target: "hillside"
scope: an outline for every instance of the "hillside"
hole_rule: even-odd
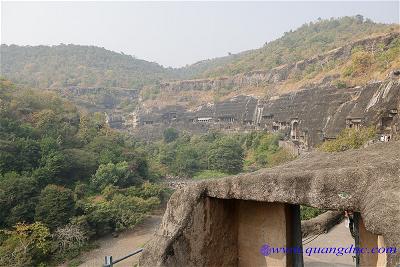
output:
[[[342,89],[365,85],[371,82],[385,79],[392,71],[400,68],[400,32],[392,32],[370,37],[351,42],[322,54],[318,54],[303,60],[286,64],[270,69],[255,70],[234,75],[206,78],[165,82],[158,85],[145,87],[141,92],[142,100],[141,105],[145,108],[160,107],[174,104],[194,108],[204,103],[227,99],[239,95],[250,95],[260,98],[266,98],[304,89],[319,87],[333,86]]]
[[[118,53],[94,46],[67,45],[61,44],[53,46],[27,46],[5,45],[1,45],[1,75],[17,83],[39,88],[53,88],[73,86],[88,87],[110,87],[139,88],[145,84],[152,83],[161,79],[170,77],[171,70],[166,69],[156,63],[148,62],[144,60],[137,59],[132,56]]]
[[[186,67],[180,70],[186,78],[199,78],[216,77],[224,75],[231,75],[261,69],[270,69],[285,64],[291,63],[311,57],[328,51],[359,39],[370,37],[376,34],[381,34],[393,31],[399,31],[399,25],[393,24],[390,25],[386,24],[376,23],[359,15],[352,17],[344,17],[336,19],[332,18],[328,20],[319,20],[305,24],[293,31],[285,32],[282,37],[265,44],[263,47],[223,57],[201,61],[192,65]]]
[[[260,69],[268,70],[281,65],[298,61],[323,53],[356,40],[399,30],[398,25],[391,25],[376,23],[360,16],[323,20],[308,23],[293,31],[287,32],[280,38],[264,45],[263,47],[220,58],[205,60],[180,69],[164,68],[156,63],[138,59],[132,56],[107,50],[103,48],[93,46],[69,45],[62,44],[53,46],[31,46],[1,45],[1,65],[0,74],[16,83],[39,88],[56,88],[73,86],[86,87],[118,87],[139,89],[144,85],[153,84],[163,80],[170,80],[217,77],[225,75],[231,75]]]

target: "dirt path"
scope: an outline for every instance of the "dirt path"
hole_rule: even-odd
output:
[[[102,238],[97,241],[100,247],[83,254],[79,257],[83,262],[79,267],[101,267],[104,263],[104,257],[107,255],[112,255],[114,259],[120,258],[132,252],[141,247],[150,239],[160,223],[162,216],[158,215],[152,215],[144,220],[141,224],[135,227],[135,229],[121,233],[116,239],[110,235]],[[139,255],[135,255],[113,266],[127,267],[132,266],[138,262]]]
[[[311,247],[348,247],[353,244],[354,247],[354,240],[351,236],[349,229],[344,226],[344,221],[330,230],[327,234],[323,234],[318,237],[314,240],[307,244],[302,248],[305,250]],[[352,254],[345,254],[342,256],[337,256],[334,254],[313,254],[310,256],[303,254],[304,264],[305,267],[351,267],[355,266],[355,262],[353,262]]]

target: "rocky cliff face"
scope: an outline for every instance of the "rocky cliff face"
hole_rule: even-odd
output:
[[[188,131],[194,133],[202,133],[212,130],[220,130],[230,132],[239,132],[257,130],[279,131],[283,133],[287,139],[291,139],[303,147],[313,146],[327,139],[335,138],[338,133],[346,127],[357,127],[371,125],[375,125],[382,134],[391,134],[399,132],[398,113],[399,107],[399,73],[383,81],[375,81],[362,86],[346,88],[340,88],[333,82],[339,78],[327,75],[318,82],[307,85],[303,85],[290,93],[274,92],[275,89],[297,75],[303,75],[306,70],[313,66],[318,66],[323,69],[332,63],[349,60],[353,49],[357,47],[374,53],[380,49],[387,49],[400,39],[400,33],[396,32],[391,34],[360,40],[315,57],[269,70],[262,70],[211,79],[186,80],[161,83],[156,90],[165,94],[181,96],[176,99],[176,105],[165,105],[161,103],[149,107],[144,105],[131,115],[132,132],[146,138],[158,138],[166,127],[173,127],[183,131]],[[187,102],[195,102],[190,96],[198,97],[198,92],[213,92],[225,90],[232,92],[253,92],[254,87],[268,92],[269,96],[262,97],[237,95],[222,101],[211,102],[195,107],[188,108]]]
[[[286,137],[306,147],[313,146],[327,139],[334,138],[342,129],[347,128],[375,125],[380,134],[394,135],[400,132],[400,121],[398,113],[400,109],[400,82],[397,75],[384,81],[370,83],[364,86],[342,89],[332,86],[325,86],[302,90],[266,99],[259,99],[249,96],[239,96],[223,101],[201,106],[194,110],[189,110],[181,106],[173,106],[137,113],[137,125],[133,132],[138,135],[148,138],[160,136],[165,127],[172,127],[194,133],[205,132],[212,130],[219,130],[231,132],[236,132],[256,130],[264,130],[283,133]]]
[[[317,84],[313,84],[299,88],[288,94],[277,94],[273,97],[261,97],[237,95],[223,101],[212,102],[188,109],[187,102],[193,101],[194,96],[193,92],[215,91],[222,90],[241,92],[246,92],[252,88],[259,88],[264,91],[268,88],[275,87],[303,72],[311,66],[319,66],[323,68],[331,63],[349,59],[353,48],[361,47],[368,51],[374,51],[378,49],[385,49],[400,37],[400,32],[361,40],[309,59],[267,70],[252,71],[231,76],[208,79],[189,80],[164,82],[157,86],[156,90],[165,94],[180,95],[183,91],[190,95],[181,95],[182,102],[176,105],[154,105],[150,108],[145,109],[142,100],[139,95],[139,90],[122,88],[93,88],[71,87],[56,90],[64,97],[73,101],[82,107],[92,112],[100,112],[106,114],[106,119],[110,126],[114,128],[127,130],[135,134],[148,138],[156,138],[160,137],[164,128],[171,127],[194,133],[203,133],[210,130],[241,131],[261,130],[280,131],[289,136],[294,129],[295,140],[300,141],[306,145],[314,145],[327,138],[335,137],[340,130],[347,126],[354,124],[357,119],[364,125],[377,124],[386,111],[381,104],[385,102],[387,109],[399,110],[395,94],[398,89],[398,81],[391,84],[386,81],[367,85],[362,87],[339,89],[330,82],[338,77],[326,77]],[[377,93],[376,98],[377,102],[367,109],[368,101],[373,97],[375,92],[384,90],[381,84],[386,84],[390,89],[384,95]],[[385,123],[390,123],[393,119],[388,119]]]

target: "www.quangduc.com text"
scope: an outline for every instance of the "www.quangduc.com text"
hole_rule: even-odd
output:
[[[333,254],[337,256],[342,256],[348,254],[393,254],[397,253],[400,249],[393,247],[375,247],[371,248],[365,247],[358,247],[351,245],[347,247],[310,247],[306,248],[296,247],[272,247],[267,244],[265,244],[261,247],[260,251],[262,255],[267,256],[274,254],[284,253],[287,254],[298,254],[302,253],[308,255],[306,256],[310,256],[313,254]]]

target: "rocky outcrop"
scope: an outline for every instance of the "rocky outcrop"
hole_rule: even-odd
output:
[[[309,154],[296,160],[280,166],[251,173],[214,180],[203,181],[176,191],[170,199],[160,227],[152,239],[145,247],[140,259],[140,266],[209,266],[216,262],[226,263],[218,266],[236,266],[234,232],[235,222],[233,218],[235,201],[249,201],[298,204],[302,204],[326,210],[351,210],[359,212],[367,230],[371,233],[384,236],[386,246],[400,248],[400,142],[373,144],[363,149],[331,154],[319,152]],[[400,263],[400,254],[387,254],[388,266],[395,266]],[[213,203],[212,209],[207,208]]]
[[[332,86],[325,86],[302,90],[261,100],[250,96],[239,96],[223,101],[201,106],[194,110],[188,110],[181,106],[170,106],[137,114],[138,121],[134,133],[145,138],[159,138],[166,127],[172,127],[193,133],[204,133],[211,130],[217,130],[231,132],[241,132],[257,130],[266,130],[272,132],[281,132],[286,138],[302,144],[307,147],[312,147],[327,139],[335,138],[340,131],[347,127],[375,126],[380,134],[396,134],[400,132],[400,117],[397,113],[400,109],[400,82],[397,75],[384,81],[370,83],[364,86],[342,89]]]
[[[343,218],[343,212],[335,211],[327,211],[323,213],[314,218],[307,220],[305,220],[301,221],[301,228],[302,236],[305,237],[312,235],[318,235],[327,232],[333,227],[339,223]]]

